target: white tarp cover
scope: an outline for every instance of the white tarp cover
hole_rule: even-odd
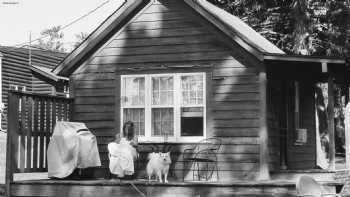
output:
[[[109,162],[109,168],[111,173],[116,175],[119,177],[123,177],[126,175],[133,175],[134,173],[134,160],[136,159],[137,155],[136,149],[129,144],[131,143],[124,138],[121,138],[121,140],[119,143],[113,142],[109,143],[108,146],[110,164]]]
[[[74,122],[66,122],[60,121],[57,122],[53,132],[53,134],[49,144],[47,152],[48,174],[49,177],[64,178],[68,176],[73,172],[75,168],[81,168],[94,167],[101,166],[101,163],[98,150],[96,137],[90,132],[84,123]]]

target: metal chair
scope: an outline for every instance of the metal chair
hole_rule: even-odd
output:
[[[199,142],[195,145],[190,148],[185,149],[183,153],[183,159],[184,163],[183,172],[183,181],[185,177],[185,166],[186,162],[190,162],[194,168],[192,172],[193,180],[195,180],[195,172],[197,172],[197,180],[203,179],[207,181],[211,179],[214,172],[216,172],[217,182],[219,179],[218,166],[218,162],[217,155],[220,149],[222,143],[219,138],[211,137],[213,138],[208,138],[203,140]]]
[[[342,196],[337,194],[331,193],[325,193],[323,187],[315,180],[312,177],[304,175],[302,176],[300,176],[296,184],[297,196],[302,197],[331,197],[331,196],[335,197],[339,197]]]

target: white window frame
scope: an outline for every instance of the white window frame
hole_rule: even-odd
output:
[[[202,72],[194,72],[192,73],[175,73],[153,74],[147,74],[139,75],[141,74],[129,75],[121,75],[120,102],[120,131],[122,131],[123,124],[123,120],[124,108],[144,108],[145,114],[144,113],[145,136],[139,136],[138,139],[140,142],[161,143],[163,142],[178,143],[197,142],[201,140],[206,138],[206,73]],[[151,136],[152,119],[151,121],[152,108],[173,108],[174,112],[174,136],[165,138],[164,136],[159,137],[155,136]],[[203,136],[181,136],[181,107],[203,107]],[[182,105],[181,102],[182,95],[181,92],[181,76],[193,76],[195,75],[202,75],[203,79],[203,104],[189,105]],[[145,106],[124,106],[123,100],[124,86],[124,79],[130,77],[145,77]],[[174,91],[173,92],[173,105],[152,105],[153,92],[152,89],[152,77],[162,77],[164,76],[172,76],[173,78]]]

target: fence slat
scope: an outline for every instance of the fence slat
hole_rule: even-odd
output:
[[[68,98],[34,94],[21,92],[12,91],[9,95],[9,114],[8,112],[9,128],[8,133],[10,141],[9,146],[11,145],[9,154],[11,166],[7,164],[7,171],[11,171],[10,175],[6,179],[12,181],[13,177],[12,173],[17,172],[43,172],[47,171],[47,156],[46,158],[47,149],[56,121],[59,120],[69,121],[72,119],[71,114],[71,104],[73,100]]]
[[[40,118],[40,123],[39,127],[40,127],[39,131],[40,133],[44,133],[45,131],[45,112],[45,104],[46,106],[45,98],[41,98],[39,99],[40,103],[40,113],[39,120]],[[43,165],[44,161],[44,137],[40,137],[39,140],[39,159],[39,167],[42,171],[44,169]]]
[[[33,142],[32,144],[33,139],[32,135],[33,127],[33,104],[34,102],[32,97],[27,97],[27,104],[26,106],[28,115],[27,116],[27,122],[28,132],[28,136],[30,136],[29,140],[30,150],[30,164],[29,162],[30,168],[32,168],[34,167],[33,160],[34,159],[33,152]]]
[[[54,99],[52,99],[52,113],[51,111],[52,122],[51,127],[52,125],[52,132],[53,132],[56,122],[56,116],[57,118],[56,113],[56,100]]]
[[[39,107],[38,99],[37,97],[33,97],[33,128],[32,135],[34,136],[33,139],[33,169],[39,168],[38,167],[38,137],[35,135],[38,131],[39,113],[38,115]]]

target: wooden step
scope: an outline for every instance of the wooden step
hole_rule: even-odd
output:
[[[335,172],[319,169],[313,169],[309,170],[285,170],[275,171],[271,172],[271,179],[274,180],[278,179],[281,180],[290,180],[295,182],[301,175],[307,175],[312,177],[316,180],[319,181],[323,182],[321,181],[329,182],[334,181],[334,176]]]

